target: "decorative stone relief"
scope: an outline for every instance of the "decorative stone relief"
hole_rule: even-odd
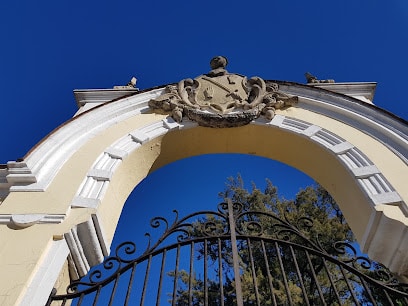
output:
[[[262,115],[270,120],[274,117],[276,109],[287,107],[295,104],[299,99],[295,96],[289,96],[279,91],[278,83],[266,82],[259,77],[253,77],[249,79],[242,75],[229,73],[225,68],[228,62],[226,58],[222,56],[216,56],[211,60],[210,65],[212,70],[205,75],[201,75],[194,79],[185,79],[181,81],[176,85],[171,85],[167,86],[164,94],[157,98],[149,100],[149,105],[152,109],[164,112],[169,112],[174,120],[180,123],[183,119],[183,117],[187,117],[202,126],[223,128],[226,127],[233,127],[245,125]]]

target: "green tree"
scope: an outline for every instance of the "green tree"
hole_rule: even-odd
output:
[[[234,203],[238,203],[236,217],[237,243],[239,255],[240,277],[244,305],[323,305],[322,300],[329,305],[355,305],[354,298],[370,305],[366,289],[358,277],[342,268],[313,251],[318,250],[329,256],[339,254],[332,244],[337,241],[354,242],[354,237],[340,209],[328,192],[318,185],[310,186],[300,190],[294,199],[285,199],[279,195],[277,187],[267,180],[265,190],[261,191],[253,183],[250,191],[245,188],[240,175],[235,178],[228,178],[224,191],[219,194],[221,199],[229,198]],[[207,226],[219,237],[217,242],[206,242],[196,249],[197,259],[209,260],[215,268],[215,274],[222,274],[222,281],[207,279],[208,297],[208,305],[221,305],[219,290],[222,286],[224,305],[236,305],[236,276],[233,272],[231,240],[225,238],[227,231],[224,221],[213,216],[194,222],[191,237],[201,237],[208,232]],[[176,296],[176,305],[203,305],[204,283],[203,278],[191,277],[183,269],[177,275],[179,285]],[[192,290],[187,293],[188,283],[192,284]],[[371,293],[377,296],[377,290]],[[350,289],[356,293],[352,296]],[[347,252],[343,256],[347,259]]]
[[[309,239],[318,238],[321,248],[333,254],[332,245],[334,241],[354,241],[353,235],[338,206],[328,192],[319,185],[306,187],[300,190],[294,199],[287,200],[279,196],[278,189],[270,180],[266,180],[266,187],[263,192],[253,184],[250,191],[244,188],[244,182],[239,175],[235,178],[228,178],[225,190],[219,194],[221,198],[231,198],[233,202],[243,203],[245,210],[257,211],[275,214],[282,219],[303,229],[302,233]],[[274,298],[279,305],[291,302],[296,305],[304,305],[304,294],[313,304],[319,304],[320,298],[317,283],[319,283],[321,293],[329,304],[335,304],[338,299],[331,288],[330,280],[325,270],[323,261],[317,256],[309,255],[314,271],[312,271],[306,254],[300,252],[294,256],[295,250],[283,247],[275,248],[270,244],[265,249],[269,262],[269,269],[275,276],[273,285],[275,297],[265,292],[270,292],[266,278],[267,274],[262,246],[260,242],[254,241],[252,245],[252,257],[257,267],[256,274],[251,273],[251,277],[246,276],[248,269],[243,274],[243,294],[248,300],[256,300],[253,283],[257,283],[259,295],[260,305],[271,305]],[[249,216],[255,221],[262,225],[265,230],[271,229],[275,230],[272,218],[261,215]],[[343,304],[347,304],[346,284],[338,284],[340,298]],[[241,246],[240,255],[246,263],[251,261],[245,247]],[[292,235],[291,240],[301,245],[307,243],[303,238]],[[279,264],[278,251],[281,257],[284,270],[287,278],[285,287],[285,280],[282,274],[282,269]],[[296,269],[296,264],[303,275],[300,277]],[[308,226],[311,219],[314,226]],[[302,278],[303,288],[299,279]],[[291,293],[289,298],[287,291]]]

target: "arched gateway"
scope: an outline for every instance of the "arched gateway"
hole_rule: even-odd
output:
[[[56,283],[68,278],[68,273],[81,276],[107,255],[124,202],[135,186],[153,170],[179,159],[207,153],[240,153],[262,156],[285,163],[306,173],[325,187],[336,200],[363,249],[373,259],[381,262],[397,275],[408,276],[408,189],[405,184],[408,177],[408,123],[371,104],[375,83],[336,83],[324,82],[311,78],[307,85],[278,81],[265,81],[258,77],[247,79],[240,75],[228,73],[225,69],[226,58],[218,57],[213,59],[210,72],[195,79],[186,79],[175,85],[139,91],[131,85],[107,90],[75,90],[79,111],[73,118],[55,130],[30,151],[22,160],[9,162],[0,169],[0,236],[2,248],[0,252],[0,305],[43,305]]]

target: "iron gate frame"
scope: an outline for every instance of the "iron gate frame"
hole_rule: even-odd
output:
[[[141,255],[134,258],[128,257],[136,254],[136,243],[127,241],[120,244],[116,247],[114,255],[106,258],[99,268],[92,270],[87,277],[88,281],[82,279],[74,281],[66,288],[67,294],[57,294],[55,288],[51,293],[46,305],[51,305],[55,301],[62,301],[62,305],[77,298],[77,305],[81,304],[86,295],[95,293],[94,306],[98,301],[101,289],[114,282],[108,305],[113,305],[119,277],[132,268],[124,305],[129,305],[136,267],[147,260],[147,266],[139,305],[144,305],[152,258],[161,254],[162,260],[159,283],[157,290],[156,305],[160,305],[160,296],[162,285],[166,252],[176,249],[177,254],[174,272],[174,279],[171,303],[177,305],[177,282],[181,247],[190,245],[191,250],[188,292],[188,306],[193,304],[192,288],[194,252],[194,246],[198,243],[203,243],[204,260],[204,292],[203,305],[209,305],[208,288],[208,243],[216,242],[218,246],[218,275],[220,283],[220,304],[224,305],[225,295],[223,291],[222,268],[222,241],[231,242],[232,268],[234,277],[235,295],[234,305],[242,306],[249,303],[243,298],[241,281],[242,267],[237,241],[246,241],[250,259],[249,263],[254,282],[255,301],[250,301],[261,306],[256,278],[255,265],[252,252],[251,241],[260,243],[265,261],[268,281],[273,305],[278,305],[273,288],[273,276],[269,270],[269,260],[266,254],[266,244],[274,245],[277,256],[278,264],[281,269],[285,292],[287,296],[287,304],[294,306],[280,250],[284,247],[290,250],[305,304],[310,305],[303,278],[294,250],[304,251],[316,289],[322,305],[327,305],[310,255],[321,258],[332,289],[340,305],[342,301],[328,267],[328,263],[334,264],[339,268],[350,294],[350,299],[357,305],[361,304],[346,273],[350,273],[361,281],[361,288],[372,305],[378,305],[372,290],[381,290],[386,301],[392,305],[408,305],[408,284],[401,283],[384,267],[359,254],[350,242],[339,241],[333,244],[334,255],[323,248],[317,237],[311,239],[305,234],[313,225],[313,220],[306,217],[299,218],[296,224],[289,222],[285,215],[283,219],[270,212],[246,210],[241,203],[233,203],[229,198],[219,204],[217,211],[201,211],[190,214],[180,219],[177,210],[173,210],[175,218],[171,225],[165,217],[154,217],[149,224],[156,229],[164,224],[165,228],[159,239],[152,245],[150,233],[145,234],[149,239],[146,249]],[[273,220],[272,226],[266,229],[258,219],[262,217]],[[177,241],[168,245],[164,245],[169,238],[175,236]],[[393,300],[396,296],[399,300],[396,304]],[[108,275],[102,279],[107,271]],[[368,276],[367,271],[372,272]]]

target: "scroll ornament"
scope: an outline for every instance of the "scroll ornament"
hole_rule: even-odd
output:
[[[278,83],[266,82],[261,77],[253,77],[249,79],[241,75],[228,73],[225,68],[228,62],[226,58],[222,56],[216,56],[211,60],[210,65],[212,70],[207,74],[201,75],[194,79],[185,79],[181,81],[176,85],[168,85],[165,89],[165,93],[158,97],[149,101],[149,106],[154,110],[159,112],[170,113],[172,118],[179,123],[186,117],[193,121],[197,122],[200,126],[221,128],[242,126],[261,116],[271,121],[275,115],[275,110],[288,107],[293,105],[298,102],[298,97],[294,96],[289,96],[279,91]]]

